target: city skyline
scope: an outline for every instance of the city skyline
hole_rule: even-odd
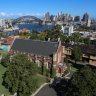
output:
[[[96,18],[95,9],[95,5],[96,1],[94,0],[79,0],[77,1],[79,2],[75,2],[78,0],[16,0],[17,1],[10,0],[6,1],[8,0],[4,0],[0,2],[0,18],[13,18],[25,15],[31,15],[39,17],[43,17],[44,16],[46,12],[50,12],[50,14],[52,14],[56,15],[57,13],[62,11],[62,13],[67,13],[72,15],[73,16],[83,16],[84,13],[87,12],[90,14],[90,18]]]

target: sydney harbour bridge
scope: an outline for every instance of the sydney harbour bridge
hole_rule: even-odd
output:
[[[18,18],[14,20],[13,19],[13,24],[20,24],[33,23],[38,23],[42,25],[43,25],[43,20],[40,19],[34,16],[23,16]]]

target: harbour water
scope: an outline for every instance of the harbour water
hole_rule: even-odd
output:
[[[21,29],[25,28],[31,31],[31,33],[34,29],[35,30],[39,32],[44,31],[44,30],[53,28],[53,25],[45,25],[43,26],[37,23],[33,24],[24,24],[16,25]]]
[[[25,28],[29,30],[30,30],[31,33],[34,29],[35,30],[39,32],[43,31],[47,29],[51,29],[55,26],[53,25],[45,25],[43,26],[37,23],[33,23],[35,24],[19,24],[13,25],[19,27],[19,30],[21,30]],[[8,32],[2,34],[8,36],[18,34],[19,32],[20,31],[16,30],[12,32]]]

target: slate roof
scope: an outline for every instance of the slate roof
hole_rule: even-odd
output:
[[[58,47],[58,42],[51,42],[45,41],[33,40],[19,39],[15,39],[15,40],[11,48],[13,50],[23,52],[31,53],[36,55],[45,56],[51,56],[52,55],[57,51]]]

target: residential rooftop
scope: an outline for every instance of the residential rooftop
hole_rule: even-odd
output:
[[[83,53],[87,54],[96,55],[96,45],[78,45],[74,44],[74,45],[69,44],[65,43],[67,44],[63,43],[61,44],[64,46],[66,47],[64,48],[75,48],[73,47],[77,46],[81,49]]]

